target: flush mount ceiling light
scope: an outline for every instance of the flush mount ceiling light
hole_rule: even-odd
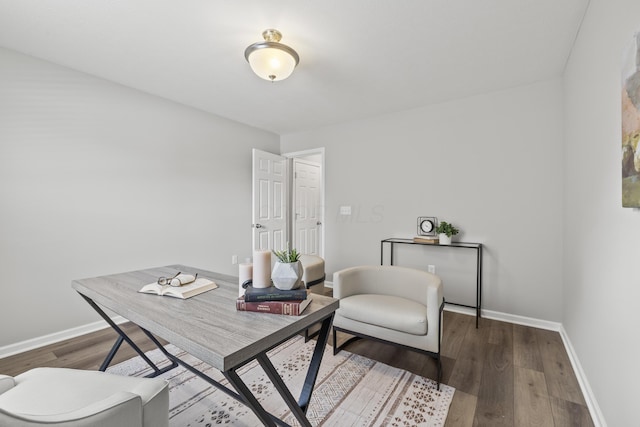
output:
[[[255,74],[266,80],[272,81],[279,81],[289,77],[299,62],[299,57],[295,50],[286,45],[279,43],[282,37],[281,33],[274,29],[267,29],[262,34],[265,41],[252,44],[245,49],[245,57]]]

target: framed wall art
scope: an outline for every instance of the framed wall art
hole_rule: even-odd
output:
[[[623,59],[622,70],[622,91],[621,138],[622,158],[621,162],[622,174],[622,207],[640,208],[640,147],[638,143],[640,139],[640,33],[636,33],[627,49]]]

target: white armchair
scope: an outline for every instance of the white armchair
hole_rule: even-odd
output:
[[[334,355],[355,339],[364,338],[377,340],[408,348],[433,357],[437,364],[437,380],[439,389],[442,372],[440,349],[442,330],[442,312],[444,305],[442,282],[438,276],[421,270],[395,266],[359,266],[335,272],[333,276],[333,297],[340,299],[340,307],[336,312],[333,323],[333,337]],[[336,330],[355,336],[338,347],[336,346]]]
[[[60,368],[36,368],[15,377],[0,375],[0,426],[25,427],[45,426],[66,427],[168,427],[168,382],[160,379],[142,378],[120,376],[96,371],[88,371]]]

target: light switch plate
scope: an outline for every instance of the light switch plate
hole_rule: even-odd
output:
[[[351,206],[340,206],[340,215],[351,215]]]

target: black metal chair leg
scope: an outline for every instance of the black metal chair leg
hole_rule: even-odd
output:
[[[442,364],[440,356],[438,356],[436,360],[437,366],[437,390],[440,391],[440,387],[442,376]]]
[[[336,345],[336,330],[334,327],[333,332],[334,356],[338,353],[345,347],[355,341],[362,339],[362,337],[357,336],[353,336],[339,346]]]
[[[336,341],[337,343],[336,335],[336,331],[335,326],[333,329],[332,327],[333,339],[333,355],[335,356],[339,350],[337,348]]]

